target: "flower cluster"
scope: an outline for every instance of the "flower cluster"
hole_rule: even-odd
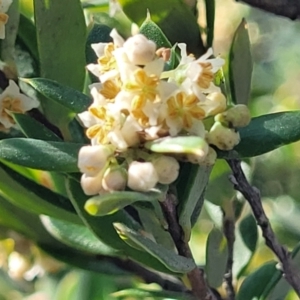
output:
[[[180,60],[176,68],[172,70],[164,70],[171,58],[177,55],[173,50],[164,48],[156,49],[156,44],[148,39],[142,34],[138,34],[125,41],[114,29],[110,34],[114,42],[95,44],[91,45],[98,57],[98,63],[87,65],[88,70],[98,77],[100,82],[90,85],[93,102],[87,111],[79,114],[79,118],[87,129],[86,133],[92,145],[83,147],[79,154],[78,166],[83,174],[81,183],[85,193],[90,195],[128,188],[139,191],[147,191],[155,187],[156,183],[169,184],[176,180],[179,170],[178,156],[172,155],[172,151],[166,155],[151,152],[143,147],[146,142],[168,137],[187,136],[201,137],[204,141],[203,151],[199,151],[201,157],[190,154],[183,157],[194,163],[214,163],[217,154],[208,144],[212,144],[224,150],[231,150],[239,141],[239,136],[234,129],[230,120],[226,123],[225,119],[218,121],[210,128],[205,128],[203,119],[218,115],[220,120],[227,107],[226,99],[214,82],[215,75],[225,62],[220,58],[210,58],[213,54],[211,49],[204,55],[197,59],[187,53],[185,44],[178,44],[180,51]],[[227,132],[225,141],[219,137],[220,132]],[[217,122],[223,128],[217,127]],[[226,141],[229,135],[230,142]]]
[[[9,85],[0,95],[0,130],[4,131],[12,127],[15,127],[16,125],[14,120],[10,114],[10,112],[17,113],[24,113],[27,111],[39,106],[39,102],[24,95],[20,93],[18,85],[12,80],[10,80]]]

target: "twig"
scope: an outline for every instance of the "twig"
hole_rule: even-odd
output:
[[[226,212],[223,219],[223,231],[225,236],[227,240],[228,256],[227,260],[226,271],[224,275],[225,289],[226,289],[227,297],[228,300],[234,300],[235,298],[235,292],[233,284],[233,276],[232,272],[233,264],[234,245],[235,239],[235,222],[234,218],[230,216],[226,216]],[[232,203],[229,204],[232,205]]]
[[[238,2],[242,2],[246,3],[251,6],[261,9],[274,14],[286,17],[292,20],[299,19],[300,17],[300,1],[298,0],[235,0]]]
[[[248,182],[245,176],[241,167],[241,163],[238,159],[233,159],[227,161],[232,170],[233,174],[230,179],[233,184],[235,189],[241,192],[250,205],[258,225],[260,226],[264,237],[266,241],[266,245],[275,253],[279,260],[281,264],[283,275],[288,283],[293,287],[299,297],[300,297],[300,274],[298,269],[294,265],[291,258],[290,254],[285,247],[281,245],[276,237],[267,217],[262,206],[262,204],[259,190],[255,187],[251,186]]]
[[[179,224],[176,209],[176,198],[174,194],[168,193],[164,202],[160,202],[169,226],[169,232],[173,239],[179,254],[185,257],[193,259],[193,256],[190,249],[188,243],[184,241],[183,234],[182,230]],[[215,300],[215,297],[207,285],[203,275],[203,272],[197,267],[187,274],[187,276],[192,288],[192,292],[197,299],[204,300]]]

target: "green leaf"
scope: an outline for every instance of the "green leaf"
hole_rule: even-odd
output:
[[[65,86],[53,80],[42,78],[33,78],[31,79],[21,79],[25,82],[29,84],[36,90],[44,96],[51,101],[55,102],[61,106],[69,110],[73,113],[73,115],[86,111],[92,102],[90,97],[87,96],[77,90],[67,86]]]
[[[161,290],[155,290],[154,291],[152,287],[148,289],[137,288],[127,289],[115,292],[111,295],[116,299],[125,299],[123,300],[130,299],[140,300],[149,299],[166,299],[187,300],[191,300],[195,299],[193,296],[186,293],[182,293],[169,291]]]
[[[179,273],[186,273],[196,268],[197,267],[192,259],[187,258],[179,255],[173,251],[165,248],[161,245],[154,242],[150,239],[140,233],[129,228],[123,224],[119,223],[113,223],[114,226],[119,234],[126,242],[127,239],[137,245],[157,259],[165,265],[169,269],[174,272]]]
[[[119,253],[114,249],[101,242],[93,233],[89,228],[85,226],[72,223],[47,216],[41,216],[41,220],[43,224],[49,233],[58,240],[62,243],[67,245],[78,250],[84,251],[88,253],[112,256],[115,256]]]
[[[34,59],[37,64],[38,62],[38,50],[37,46],[36,29],[34,23],[22,14],[20,14],[20,18],[18,32],[18,36],[24,44]]]
[[[72,212],[72,208],[68,208],[67,203],[62,204],[61,199],[64,198],[40,186],[11,170],[3,166],[0,169],[0,175],[1,179],[0,184],[0,194],[13,204],[31,213],[48,215],[75,223],[80,223],[80,219]],[[24,182],[28,185],[23,186]]]
[[[49,255],[57,259],[77,268],[81,269],[109,275],[117,276],[131,275],[128,271],[123,270],[112,262],[111,262],[107,256],[95,255],[80,251],[73,248],[67,246],[57,241],[58,245],[54,246],[50,244],[39,244],[38,246],[45,252]]]
[[[239,229],[243,240],[248,249],[254,252],[256,249],[258,238],[257,224],[255,219],[252,214],[249,214],[249,215],[243,218],[239,225]]]
[[[45,141],[25,138],[11,138],[11,139],[0,140],[0,160],[8,161],[12,163],[30,168],[49,171],[64,172],[77,172],[78,170],[77,164],[78,152],[83,145],[74,143],[56,142]]]
[[[160,28],[151,20],[150,12],[149,14],[148,12],[146,20],[143,23],[140,28],[140,33],[144,35],[150,40],[151,40],[156,43],[158,49],[159,48],[163,47],[168,48],[172,48],[172,45]]]
[[[227,202],[235,196],[236,192],[229,181],[227,177],[231,174],[231,170],[225,160],[217,160],[212,170],[207,188],[205,194],[205,199],[212,203],[216,205],[222,206],[222,204]],[[222,191],[220,194],[220,190]]]
[[[79,183],[71,179],[67,179],[67,189],[71,200],[78,214],[86,226],[90,228],[101,241],[109,246],[118,250],[132,259],[144,265],[164,273],[175,274],[168,269],[156,258],[146,252],[140,251],[126,244],[118,235],[113,226],[113,223],[121,223],[126,225],[127,227],[136,231],[141,230],[141,226],[130,217],[123,209],[113,214],[100,217],[95,217],[90,215],[85,211],[84,206],[88,198],[83,192]]]
[[[34,0],[34,4],[35,24],[37,29],[37,38],[40,66],[40,73],[41,77],[54,80],[62,84],[81,91],[83,89],[85,76],[85,55],[86,25],[80,0],[65,0],[63,4],[59,1],[55,0]],[[61,105],[56,104],[44,98],[42,102],[43,109],[46,116],[49,121],[55,124],[59,127],[63,127],[68,120],[65,119],[68,114],[68,110],[62,109]]]
[[[226,270],[228,255],[227,241],[221,230],[217,228],[213,228],[209,235],[207,240],[206,251],[206,264],[205,268],[208,282],[210,287],[218,288],[222,284],[224,275]]]
[[[247,104],[250,96],[251,81],[253,66],[252,58],[250,49],[251,47],[248,31],[248,27],[244,18],[242,20],[235,33],[231,47],[229,57],[229,81],[232,94],[232,99],[235,104]]]
[[[210,173],[212,167],[195,165],[196,164],[185,163],[181,169],[180,174],[179,181],[177,185],[178,198],[179,202],[178,208],[179,218],[179,222],[184,232],[186,242],[190,239],[192,223],[192,218],[195,219],[194,212],[197,207],[197,217],[199,216],[203,203],[204,199],[203,194],[207,185]]]
[[[206,14],[206,27],[207,41],[206,43],[208,48],[211,47],[212,47],[214,36],[214,30],[215,12],[215,0],[205,0]]]
[[[90,214],[94,216],[104,216],[115,212],[121,209],[138,201],[146,201],[148,202],[157,201],[161,196],[159,192],[152,192],[144,193],[125,191],[115,192],[97,196],[90,198],[86,203],[84,207],[86,211]]]
[[[161,153],[182,153],[200,155],[207,147],[207,143],[203,138],[196,136],[181,136],[177,137],[168,137],[162,138],[152,141],[146,142],[144,147],[154,152]]]
[[[299,120],[300,116],[300,111],[291,111],[289,112],[282,112],[265,115],[254,118],[252,120],[248,126],[240,129],[241,142],[233,149],[242,157],[251,157],[263,154],[285,145],[298,141],[300,138],[300,124]]]
[[[37,121],[29,116],[25,114],[17,113],[11,113],[12,116],[14,120],[19,126],[22,132],[25,136],[30,138],[43,140],[50,141],[61,141],[61,138],[56,135],[56,134],[41,123]]]
[[[120,3],[124,11],[133,21],[139,25],[143,23],[147,10],[150,12],[152,21],[156,23],[171,43],[173,45],[178,42],[186,43],[188,51],[194,53],[197,57],[204,53],[204,47],[202,42],[198,22],[197,24],[197,19],[192,12],[182,0],[146,0],[142,1],[136,0],[119,0]]]
[[[266,299],[265,297],[261,298],[262,295],[266,287],[273,278],[277,277],[278,281],[281,276],[280,271],[276,267],[276,262],[270,262],[265,264],[249,275],[243,282],[241,286],[237,295],[237,300],[245,300],[262,299],[260,300]]]

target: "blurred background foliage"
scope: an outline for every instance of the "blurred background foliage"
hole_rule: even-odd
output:
[[[272,15],[231,0],[216,0],[216,12],[214,42],[213,46],[215,53],[224,57],[228,55],[234,32],[243,17],[247,19],[249,29],[254,66],[252,81],[251,99],[249,105],[253,116],[275,112],[299,109],[300,105],[300,22],[290,20]],[[125,278],[75,269],[58,262],[42,253],[31,244],[20,237],[8,238],[5,234],[1,234],[0,253],[0,300],[16,300],[20,299],[35,300],[86,300],[116,299],[111,293],[134,286],[139,287],[145,287],[138,279],[130,276]],[[293,249],[300,240],[300,195],[299,191],[300,173],[300,142],[281,148],[261,156],[251,159],[252,177],[252,183],[261,190],[264,206],[280,242]],[[215,225],[216,215],[221,221],[221,211],[211,203],[207,203],[194,230],[191,244],[195,259],[200,265],[204,265],[206,260],[205,247],[208,235]],[[273,254],[269,251],[259,233],[259,243],[250,263],[247,267],[245,274],[252,272],[260,265],[274,258]],[[15,251],[20,251],[24,257],[20,259],[17,267],[26,270],[35,265],[24,278],[17,273],[7,272],[8,267],[5,263],[6,255]],[[104,3],[94,12],[99,20],[106,17],[103,12],[107,11],[107,1],[83,1],[84,6],[90,3]],[[21,0],[22,11],[29,17],[32,13],[32,0]],[[205,29],[205,23],[204,1],[199,0],[199,25]],[[34,63],[25,67],[19,72],[25,77],[34,72]],[[121,299],[154,299],[144,294],[138,295],[134,298],[128,298],[125,293],[121,295],[114,294]],[[298,298],[291,290],[285,299],[291,300]],[[226,184],[230,191],[225,177],[218,189],[224,189]],[[247,207],[241,212],[245,216],[251,212]],[[157,289],[155,285],[147,285],[148,289]],[[19,52],[20,59],[27,54]],[[242,282],[244,277],[240,277],[238,285]]]

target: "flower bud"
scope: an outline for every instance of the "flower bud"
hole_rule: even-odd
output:
[[[117,166],[112,166],[107,169],[104,174],[102,181],[102,185],[105,190],[110,191],[121,191],[125,189],[127,181],[127,173],[125,169],[121,167]]]
[[[144,35],[140,34],[138,34],[126,40],[123,46],[124,49],[130,62],[134,64],[135,65],[144,65],[148,63],[154,59],[155,55],[156,48],[156,44],[152,41],[147,39]]]
[[[236,144],[237,145],[239,143],[240,139],[239,133],[234,130],[235,129],[228,128],[224,126],[219,122],[215,122],[210,131],[207,135],[207,139],[208,143],[214,145],[220,149],[221,150],[232,150]]]
[[[214,115],[222,112],[226,109],[227,105],[227,102],[225,96],[220,92],[212,92],[214,93],[210,93],[207,97],[207,100],[205,104],[207,103],[208,108],[204,110],[208,111],[207,112],[207,115]]]
[[[80,183],[83,190],[86,195],[95,195],[101,193],[99,192],[103,192],[102,182],[103,172],[99,172],[99,174],[95,176],[88,176],[85,174],[82,175]]]
[[[237,128],[246,126],[250,123],[251,119],[250,111],[249,110],[247,106],[242,104],[239,104],[229,109],[218,116],[217,115],[215,119],[221,122],[227,123],[233,127]]]
[[[159,179],[158,175],[155,169],[153,164],[150,162],[140,162],[134,161],[129,165],[128,172],[128,179],[127,183],[128,187],[132,189],[137,191],[146,192],[154,188],[157,183]]]
[[[92,146],[85,146],[80,149],[78,159],[78,167],[82,173],[84,173],[88,176],[96,176],[105,166],[109,158],[114,152],[112,147],[110,146],[96,145]]]
[[[178,162],[174,157],[161,155],[163,156],[161,156],[153,160],[152,162],[156,171],[158,175],[158,181],[162,184],[169,184],[173,182],[177,179],[179,173],[179,169],[180,167]]]

